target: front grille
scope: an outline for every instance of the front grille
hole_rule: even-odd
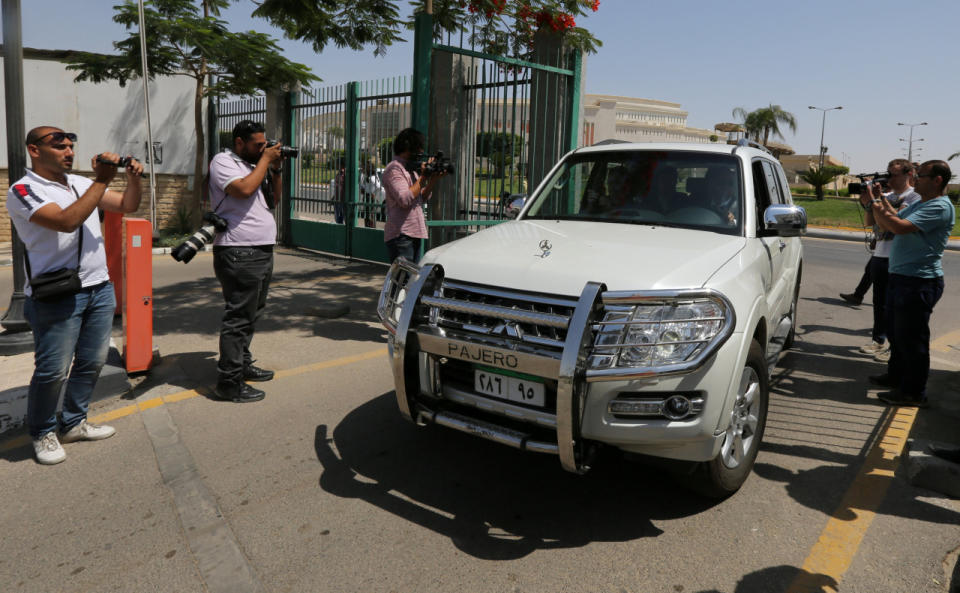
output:
[[[528,344],[557,357],[562,353],[570,318],[577,304],[576,299],[559,297],[537,293],[512,291],[449,280],[445,280],[435,295],[422,297],[421,302],[430,307],[430,323],[438,327],[487,336],[500,340],[505,344]]]

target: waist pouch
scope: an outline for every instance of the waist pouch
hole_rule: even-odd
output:
[[[80,277],[77,269],[63,268],[47,272],[31,278],[30,283],[32,291],[32,297],[42,302],[52,302],[78,293],[82,288]]]

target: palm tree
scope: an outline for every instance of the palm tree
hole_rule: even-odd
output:
[[[770,136],[784,138],[780,128],[780,124],[786,124],[792,132],[796,132],[797,127],[794,115],[784,110],[778,105],[771,104],[765,108],[759,108],[750,112],[741,107],[733,109],[733,115],[742,119],[747,132],[758,139],[762,133],[762,144],[766,146]]]
[[[817,200],[824,200],[824,186],[835,180],[838,176],[849,172],[848,167],[842,167],[825,165],[824,167],[811,167],[806,171],[799,174],[800,179],[814,187]]]

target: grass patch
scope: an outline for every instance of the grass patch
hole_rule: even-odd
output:
[[[804,207],[807,213],[808,224],[815,226],[863,228],[864,212],[854,198],[829,198],[819,201],[814,198],[793,195],[794,204]],[[960,218],[958,218],[951,232],[951,236],[960,236]]]

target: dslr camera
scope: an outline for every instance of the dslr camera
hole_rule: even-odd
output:
[[[450,158],[444,156],[443,151],[437,151],[435,155],[431,157],[426,155],[419,155],[410,161],[407,166],[407,169],[412,172],[422,173],[426,177],[442,173],[453,174],[455,169]],[[426,166],[421,172],[421,166],[426,162]],[[432,157],[433,161],[429,162]]]
[[[171,251],[171,256],[178,262],[188,263],[204,245],[212,239],[216,233],[227,231],[228,222],[222,217],[213,212],[206,212],[202,219],[204,223],[201,228]]]
[[[887,172],[862,173],[855,176],[860,179],[860,182],[848,183],[848,192],[851,194],[861,194],[868,188],[875,183],[880,184],[881,189],[886,189],[888,180],[890,176]]]
[[[298,158],[299,152],[299,148],[291,146],[282,146],[280,150],[282,158]],[[272,140],[268,140],[266,146],[270,147],[274,146],[280,142],[274,139],[270,139]]]

